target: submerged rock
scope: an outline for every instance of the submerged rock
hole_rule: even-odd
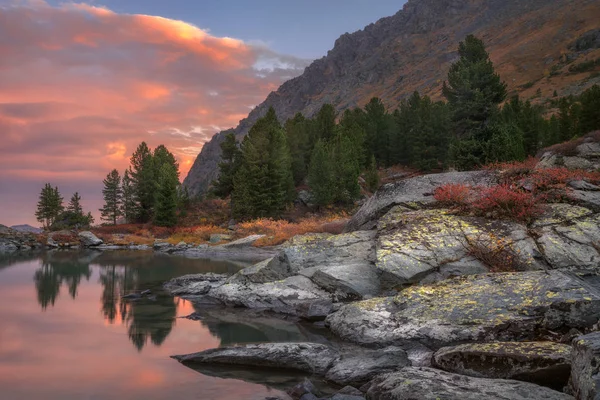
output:
[[[600,294],[575,275],[559,271],[535,272],[489,274],[468,276],[450,279],[436,284],[410,287],[394,297],[372,299],[346,305],[327,317],[326,323],[334,333],[343,339],[365,345],[389,345],[416,341],[433,348],[475,341],[534,340],[542,329],[587,328],[596,323],[600,316]]]
[[[336,351],[325,345],[314,343],[268,343],[264,344],[252,344],[243,346],[212,349],[192,354],[171,356],[183,363],[208,363],[214,365],[241,365],[245,366],[273,368],[292,370],[324,375],[339,355]]]
[[[571,371],[570,357],[571,346],[549,342],[496,342],[488,343],[465,344],[453,347],[445,347],[436,352],[433,358],[434,366],[446,371],[470,376],[503,379],[512,379],[530,382],[560,390],[567,385]]]
[[[573,340],[571,382],[571,387],[577,399],[582,400],[597,400],[600,396],[600,332],[596,332],[581,336]]]
[[[448,400],[529,400],[537,399],[554,400],[575,400],[571,396],[551,389],[530,383],[512,380],[501,380],[482,378],[477,378],[454,374],[430,368],[424,368],[407,367],[398,372],[382,375],[374,379],[367,392],[367,399],[372,400],[435,400],[439,399]]]

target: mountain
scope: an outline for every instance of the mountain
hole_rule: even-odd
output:
[[[27,224],[22,224],[24,225],[14,225],[10,227],[10,228],[22,233],[31,233],[38,234],[44,231],[40,228],[36,228],[32,226]]]
[[[600,1],[593,0],[409,0],[402,10],[390,17],[383,18],[359,31],[341,36],[326,56],[313,62],[301,75],[284,83],[233,129],[240,141],[255,121],[272,106],[282,122],[299,112],[312,117],[324,103],[332,103],[338,111],[357,106],[363,106],[374,96],[380,97],[389,109],[395,109],[399,101],[409,96],[414,90],[440,99],[441,87],[450,66],[457,58],[458,43],[472,33],[483,39],[499,74],[507,84],[511,93],[543,101],[553,96],[555,89],[560,96],[578,93],[600,81],[599,67],[600,61]],[[192,194],[204,193],[213,179],[217,178],[220,146],[229,130],[217,134],[205,145],[184,181]]]

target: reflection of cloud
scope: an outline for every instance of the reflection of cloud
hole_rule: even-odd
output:
[[[57,184],[67,179],[92,180],[98,183],[98,193],[102,179],[111,168],[125,169],[128,157],[140,141],[147,140],[152,148],[163,142],[177,155],[183,168],[189,167],[194,156],[188,149],[199,149],[218,129],[234,126],[247,115],[247,104],[257,104],[287,77],[299,75],[307,62],[275,53],[262,44],[250,44],[236,39],[213,36],[206,31],[190,24],[154,16],[119,14],[105,8],[82,4],[67,4],[55,7],[39,0],[0,6],[0,154],[0,188],[8,177],[33,180],[41,187],[47,179]],[[0,221],[5,222],[9,216],[0,215]],[[36,199],[29,199],[33,210]]]

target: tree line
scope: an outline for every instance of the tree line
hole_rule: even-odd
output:
[[[66,207],[63,204],[63,198],[58,188],[53,186],[48,182],[41,190],[35,213],[36,219],[43,225],[44,229],[58,230],[72,228],[79,228],[88,227],[95,222],[91,212],[84,213],[81,203],[81,197],[78,192],[74,193]]]
[[[435,101],[416,92],[390,112],[379,98],[373,98],[362,108],[347,109],[339,116],[332,105],[326,103],[312,119],[299,113],[281,125],[272,107],[256,122],[240,145],[233,133],[228,134],[221,145],[222,155],[219,178],[212,183],[211,193],[222,198],[231,197],[232,215],[237,218],[279,217],[296,196],[294,186],[308,183],[314,203],[319,206],[353,203],[360,193],[358,178],[363,170],[367,185],[373,190],[378,184],[377,168],[399,164],[427,171],[451,168],[466,170],[493,162],[521,160],[547,146],[577,137],[600,127],[600,87],[596,85],[577,96],[553,100],[551,105],[558,108],[558,113],[546,119],[547,109],[515,96],[507,100],[507,87],[496,72],[482,41],[470,34],[458,47],[459,60],[451,66],[442,90],[445,101]]]
[[[164,145],[160,145],[152,151],[145,142],[142,142],[131,156],[129,168],[124,171],[122,178],[117,169],[112,170],[103,181],[103,191],[104,205],[100,210],[102,220],[114,225],[122,218],[126,223],[144,223],[151,222],[158,226],[173,226],[177,223],[179,211],[187,206],[189,202],[189,197],[187,189],[181,187],[179,180],[179,165],[174,156]]]

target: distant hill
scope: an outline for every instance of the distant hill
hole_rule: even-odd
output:
[[[441,87],[450,66],[457,58],[457,45],[467,35],[473,33],[484,40],[497,69],[512,94],[517,93],[540,102],[552,97],[555,90],[558,96],[577,94],[600,81],[600,0],[409,0],[402,10],[393,16],[384,18],[354,33],[341,35],[328,55],[313,62],[302,75],[286,82],[257,107],[233,130],[240,140],[247,133],[252,124],[273,106],[282,122],[299,112],[312,117],[324,103],[331,103],[340,111],[367,103],[371,97],[378,96],[392,110],[415,90],[436,98],[440,97]],[[184,182],[192,194],[204,193],[212,180],[217,177],[221,143],[229,130],[217,134],[204,146]]]
[[[11,228],[19,232],[26,233],[31,233],[38,234],[42,232],[43,230],[39,228],[36,228],[32,226],[27,224],[22,224],[24,225],[14,225],[9,228]]]

